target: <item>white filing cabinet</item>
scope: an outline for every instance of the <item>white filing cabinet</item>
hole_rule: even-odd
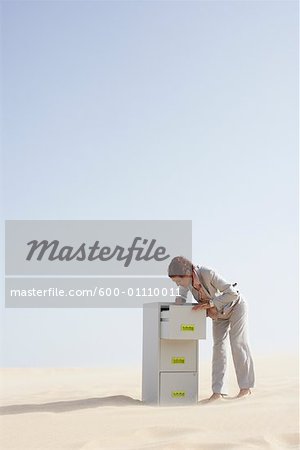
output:
[[[195,311],[191,310],[195,304],[176,305],[175,303],[159,302],[144,304],[143,311],[143,365],[142,388],[142,399],[146,404],[163,405],[181,405],[196,404],[198,400],[198,339],[206,339],[206,312],[202,310]]]

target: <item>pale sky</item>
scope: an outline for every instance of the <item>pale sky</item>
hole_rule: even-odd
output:
[[[298,6],[296,1],[126,1],[50,1],[26,2],[4,1],[2,5],[2,135],[5,200],[3,219],[188,219],[193,221],[193,259],[195,263],[212,267],[229,280],[236,281],[248,302],[250,338],[254,356],[280,352],[295,353],[298,336],[298,233]],[[142,311],[134,309],[106,310],[5,309],[3,294],[1,314],[1,365],[8,366],[99,366],[141,364],[142,338]],[[201,344],[203,358],[210,358],[212,341],[210,337]],[[114,335],[110,336],[110,321],[115,324]]]

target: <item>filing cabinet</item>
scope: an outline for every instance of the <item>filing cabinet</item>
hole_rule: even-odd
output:
[[[183,405],[196,404],[198,400],[198,351],[199,339],[206,339],[206,312],[202,310],[192,311],[193,304],[176,305],[168,302],[144,303],[143,312],[143,363],[142,386],[142,399],[144,403],[158,405]]]

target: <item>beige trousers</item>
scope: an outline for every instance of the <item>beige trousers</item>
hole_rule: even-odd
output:
[[[213,320],[213,339],[214,343],[213,348],[212,375],[212,389],[214,393],[218,393],[227,394],[226,379],[227,357],[227,351],[228,335],[229,335],[231,350],[236,374],[238,383],[240,389],[250,388],[254,387],[254,383],[255,379],[253,362],[248,342],[247,327],[247,303],[241,298],[239,303],[235,305],[229,319],[223,319]]]

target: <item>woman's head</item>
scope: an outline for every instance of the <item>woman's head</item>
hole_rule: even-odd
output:
[[[179,286],[188,287],[191,282],[193,270],[193,263],[186,258],[181,256],[178,256],[173,258],[168,268],[168,276]]]

